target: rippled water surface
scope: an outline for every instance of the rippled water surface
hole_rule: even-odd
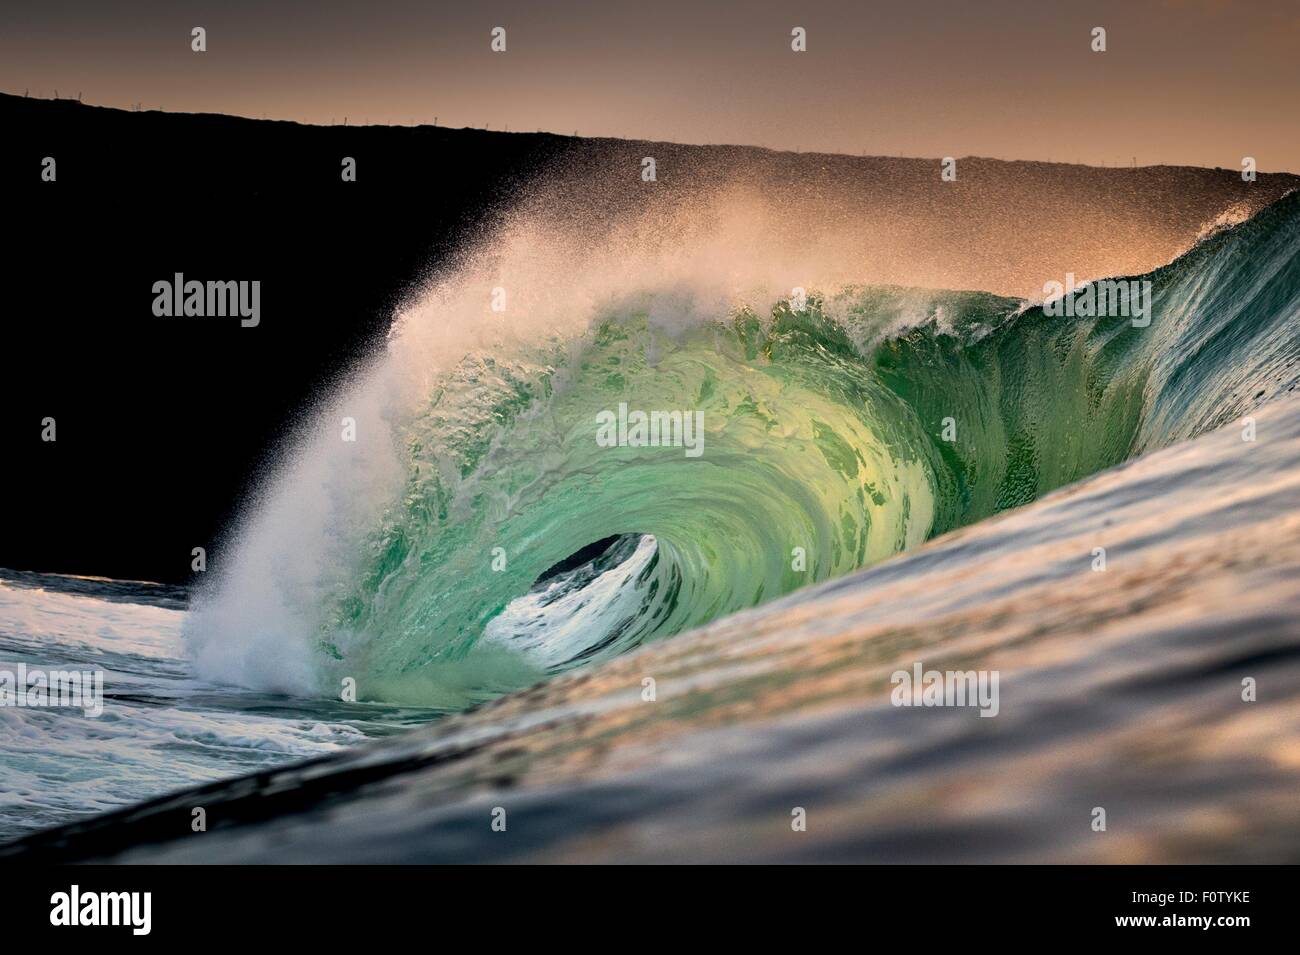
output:
[[[10,850],[159,861],[640,860],[1293,861],[1300,859],[1300,440],[1300,403],[1284,400],[1255,416],[1256,441],[1243,441],[1241,424],[1147,456],[882,564],[500,700],[474,712],[308,764],[163,800],[140,812],[63,832],[62,846],[37,840]],[[988,720],[970,708],[906,708],[890,705],[891,675],[918,662],[935,669],[996,669],[1000,674],[1000,713]],[[200,802],[220,824],[202,836],[174,835]],[[508,813],[507,834],[489,827],[496,806]],[[793,808],[807,811],[807,832],[791,830]],[[1096,806],[1108,812],[1105,833],[1090,828]],[[1257,701],[1241,698],[1245,678],[1256,681]],[[1093,571],[1097,546],[1107,548],[1106,570]]]

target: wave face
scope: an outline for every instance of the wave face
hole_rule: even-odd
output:
[[[990,294],[872,286],[810,291],[806,302],[682,304],[674,278],[531,309],[529,323],[465,346],[441,333],[423,341],[407,327],[380,361],[321,414],[351,418],[373,441],[310,434],[236,538],[224,570],[190,622],[201,672],[215,678],[330,694],[351,675],[362,697],[458,708],[862,567],[1142,453],[1216,428],[1297,385],[1300,369],[1300,197],[1293,193],[1242,224],[1208,237],[1174,262],[1136,280],[1151,282],[1150,324],[1139,328],[1129,317],[1053,317],[1044,307]],[[680,446],[601,446],[599,422],[622,405],[633,411],[703,413],[703,451],[696,457]]]

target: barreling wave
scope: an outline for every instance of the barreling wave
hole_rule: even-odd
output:
[[[224,570],[190,622],[200,670],[211,677],[307,692],[337,692],[338,680],[352,676],[361,696],[457,708],[530,683],[543,675],[613,655],[876,561],[1143,453],[1221,426],[1298,384],[1300,369],[1300,195],[1292,193],[1243,223],[1211,234],[1176,261],[1138,279],[1152,282],[1151,323],[1139,328],[1127,316],[1061,319],[1022,301],[984,293],[869,286],[810,289],[807,303],[683,291],[679,272],[627,274],[597,262],[598,288],[578,281],[521,301],[523,317],[500,325],[481,303],[511,260],[495,260],[464,287],[439,286],[395,334],[387,352],[324,409],[223,558]],[[694,458],[673,447],[603,447],[596,441],[598,416],[624,403],[632,409],[704,412],[704,451]],[[476,340],[446,331],[459,320],[487,328]],[[351,418],[359,438],[341,442],[336,425]]]

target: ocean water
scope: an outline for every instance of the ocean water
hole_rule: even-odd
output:
[[[200,783],[266,769],[253,783],[206,788],[201,799],[224,823],[200,843],[167,835],[194,795],[165,799],[128,826],[162,858],[288,858],[871,857],[1225,861],[1266,839],[1277,858],[1295,858],[1297,564],[1300,455],[1300,195],[1292,194],[1152,273],[1150,324],[1125,317],[1057,318],[1036,304],[975,292],[809,285],[807,297],[719,296],[673,275],[562,286],[523,304],[523,315],[483,329],[480,281],[444,282],[399,321],[387,351],[321,405],[218,558],[211,579],[190,596],[141,585],[3,575],[0,656],[103,666],[112,698],[103,717],[4,709],[5,830],[12,835]],[[919,662],[1002,673],[999,714],[890,706],[890,674]],[[704,414],[702,454],[679,447],[601,447],[598,422],[619,408]],[[507,798],[532,823],[507,842],[470,823]],[[130,845],[86,823],[82,855],[112,854]],[[823,822],[786,842],[792,806]],[[352,837],[324,839],[324,797]],[[1100,805],[1119,823],[1092,840],[1087,816]],[[375,746],[348,747],[429,720],[435,725]],[[267,789],[293,794],[282,818],[268,815]],[[479,323],[468,338],[449,317],[471,306]],[[1241,699],[1243,678],[1257,681],[1257,701]],[[270,769],[306,757],[323,757],[304,769]],[[362,703],[338,700],[351,684]]]
[[[154,584],[0,570],[0,667],[14,672],[19,663],[46,670],[104,671],[103,714],[89,718],[80,708],[0,706],[0,841],[122,807],[175,790],[325,754],[420,723],[438,714],[380,704],[347,705],[327,699],[292,698],[199,680],[185,651],[181,631],[187,608],[185,589]]]
[[[1134,280],[1151,284],[1150,316],[1055,317],[1028,303],[985,293],[876,287],[805,288],[806,302],[782,297],[760,308],[758,293],[725,298],[694,271],[662,274],[657,262],[628,276],[599,261],[580,270],[601,280],[589,291],[575,277],[504,313],[515,327],[485,321],[480,273],[519,275],[510,287],[529,289],[555,277],[558,264],[532,247],[465,269],[464,285],[449,282],[400,319],[386,355],[320,411],[319,420],[354,422],[354,442],[328,423],[305,438],[219,559],[187,625],[201,673],[233,683],[311,695],[336,695],[344,680],[355,680],[361,698],[458,709],[864,567],[1141,454],[1205,433],[1295,389],[1300,377],[1300,193],[1292,193],[1243,224],[1207,237],[1173,263]],[[527,628],[515,603],[550,569],[596,542],[612,538],[653,539],[624,585],[598,576],[582,599],[535,607]],[[600,421],[621,410],[702,416],[701,454],[684,447],[601,446]]]
[[[1244,442],[1238,423],[1093,476],[1030,505],[948,534],[896,558],[598,664],[577,668],[475,710],[303,763],[179,793],[0,848],[0,857],[140,862],[725,861],[1025,862],[1300,862],[1300,406],[1289,398],[1257,413],[1255,442]],[[920,663],[927,669],[999,672],[998,716],[967,707],[892,706],[893,676]],[[190,831],[196,807],[207,812],[208,832]],[[1097,545],[1107,548],[1106,570],[1093,570]],[[1098,807],[1107,811],[1105,832],[1091,827]],[[806,830],[790,827],[795,809],[805,811]],[[1242,699],[1245,679],[1255,684],[1254,701]]]

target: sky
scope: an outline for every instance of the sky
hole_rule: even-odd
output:
[[[0,8],[0,91],[81,98],[89,104],[223,113],[316,123],[429,123],[697,143],[740,143],[790,150],[933,157],[974,155],[1115,165],[1164,163],[1238,168],[1251,155],[1261,171],[1300,171],[1300,0],[784,0],[441,2],[437,0],[208,0],[74,0],[6,0]],[[207,52],[191,50],[191,29],[206,29]],[[792,29],[806,30],[806,52],[791,50]],[[491,50],[494,27],[505,28],[506,51]],[[1106,52],[1092,50],[1095,27],[1106,29]]]

